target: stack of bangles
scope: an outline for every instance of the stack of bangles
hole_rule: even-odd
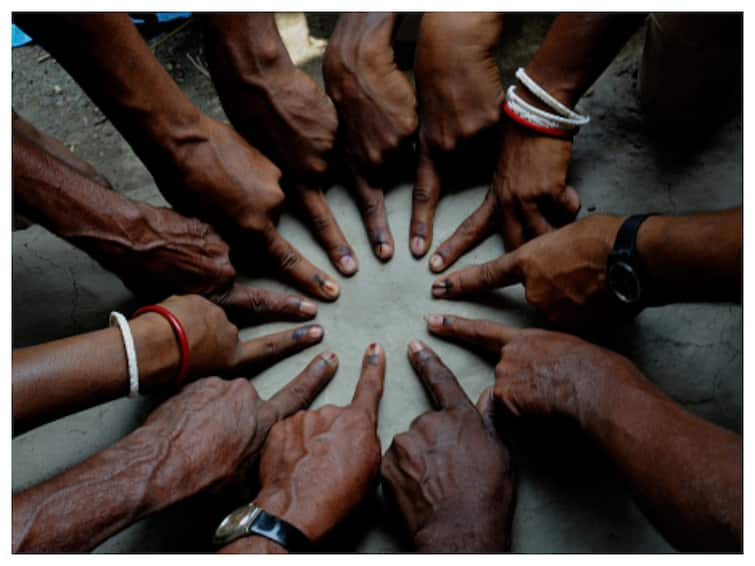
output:
[[[524,68],[519,68],[516,72],[516,76],[527,90],[552,110],[551,112],[539,108],[527,102],[516,93],[516,86],[512,85],[507,90],[503,109],[508,117],[522,126],[539,133],[559,138],[570,139],[578,132],[580,127],[589,123],[590,117],[578,113],[567,107],[546,91],[526,74]]]
[[[167,309],[158,305],[150,305],[138,309],[131,317],[133,319],[147,312],[153,312],[161,315],[168,321],[178,341],[180,349],[180,356],[179,369],[175,381],[176,387],[180,387],[188,374],[190,353],[187,335],[179,319]],[[120,313],[111,311],[109,322],[111,327],[117,323],[120,330],[126,352],[127,364],[129,376],[129,398],[137,397],[139,391],[139,373],[133,337],[127,319]]]

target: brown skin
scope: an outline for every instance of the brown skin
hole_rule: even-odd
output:
[[[381,464],[381,476],[386,495],[395,503],[404,519],[417,551],[431,553],[464,552],[503,552],[509,549],[511,524],[514,508],[515,490],[509,452],[496,431],[494,402],[491,389],[483,391],[476,408],[466,395],[453,374],[436,354],[422,342],[414,341],[409,344],[409,360],[432,399],[435,410],[428,411],[413,421],[408,432],[396,435]]]
[[[205,44],[210,72],[224,109],[234,127],[246,140],[283,169],[285,182],[292,188],[291,195],[303,206],[314,232],[336,267],[343,275],[353,275],[358,269],[355,253],[344,237],[321,189],[322,177],[328,166],[328,155],[334,144],[337,125],[336,111],[330,99],[308,75],[294,65],[280,36],[272,13],[236,14],[209,14],[205,16]]]
[[[122,134],[151,173],[164,196],[180,214],[197,217],[213,225],[225,239],[244,247],[246,259],[249,263],[270,262],[283,279],[304,291],[323,300],[335,300],[341,290],[332,278],[314,266],[277,232],[274,225],[285,197],[279,185],[280,170],[231,128],[206,116],[189,100],[161,66],[126,14],[17,14],[14,21],[47,49],[76,80]]]
[[[451,236],[437,248],[430,261],[431,271],[440,272],[452,265],[457,259],[491,234],[498,232],[502,234],[507,251],[512,251],[531,239],[573,221],[581,206],[578,193],[567,182],[568,163],[571,157],[572,141],[542,135],[506,119],[504,125],[502,143],[491,189],[483,203]],[[557,17],[533,59],[525,68],[528,75],[554,97],[567,106],[574,107],[581,97],[606,68],[644,19],[644,14],[582,14],[563,14]],[[545,110],[549,109],[517,81],[517,93],[530,103]]]
[[[111,190],[109,184],[88,164],[73,154],[58,141],[42,133],[14,113],[13,120],[13,184],[14,206],[16,210],[89,254],[104,267],[117,275],[135,293],[145,300],[159,300],[174,293],[201,294],[225,307],[233,317],[248,321],[272,319],[299,320],[313,317],[317,311],[316,305],[299,297],[275,293],[234,283],[235,273],[228,255],[228,247],[210,226],[196,219],[183,217],[172,210],[130,200]]]
[[[213,377],[192,383],[153,412],[142,426],[114,445],[61,474],[13,496],[13,552],[86,552],[134,522],[204,490],[231,480],[239,470],[256,461],[269,430],[277,421],[306,407],[334,375],[337,365],[335,353],[320,354],[293,380],[267,401],[261,399],[252,385],[245,379],[226,381]]]
[[[346,13],[341,15],[330,39],[323,60],[323,72],[327,92],[335,104],[338,111],[343,149],[353,174],[355,190],[369,239],[376,257],[384,261],[390,260],[394,251],[394,242],[387,217],[380,171],[391,167],[400,151],[415,132],[417,127],[416,97],[412,86],[406,76],[397,67],[391,41],[397,22],[397,15],[390,13]]]
[[[276,424],[272,429],[261,454],[260,467],[261,490],[255,499],[255,504],[271,514],[295,526],[313,543],[318,542],[360,504],[375,487],[381,457],[379,440],[376,431],[379,405],[382,394],[385,374],[385,352],[379,344],[371,344],[364,356],[361,374],[351,403],[345,407],[327,405],[317,410],[302,411]],[[261,545],[258,537],[245,537],[223,548],[221,552],[266,552],[271,545]]]
[[[625,314],[605,286],[607,260],[620,226],[626,217],[596,214],[537,238],[515,250],[487,263],[463,269],[443,277],[433,283],[433,296],[437,298],[457,298],[519,283],[524,284],[527,301],[538,308],[553,322],[571,327],[613,321]],[[712,213],[684,216],[651,216],[640,227],[637,238],[637,250],[647,288],[653,291],[651,304],[691,301],[741,301],[742,208]]]
[[[740,436],[692,415],[657,388],[626,358],[570,335],[534,329],[517,329],[486,321],[464,319],[449,315],[434,315],[427,320],[430,332],[446,339],[501,354],[496,368],[493,395],[495,402],[516,415],[559,416],[573,419],[609,457],[627,480],[645,512],[667,539],[680,549],[692,551],[738,551],[742,544],[742,440]]]
[[[503,15],[493,13],[425,13],[421,21],[416,53],[415,74],[419,104],[419,153],[413,197],[412,217],[409,234],[411,253],[418,258],[424,256],[432,242],[434,217],[439,201],[444,173],[441,163],[450,171],[470,161],[458,157],[466,149],[467,157],[480,151],[468,149],[499,124],[504,93],[494,53],[503,31]]]
[[[55,419],[126,395],[129,390],[129,377],[126,357],[120,329],[114,327],[13,351],[12,364],[12,391],[14,435]],[[321,341],[325,331],[318,325],[310,325],[245,341],[239,339],[238,328],[228,321],[223,310],[201,296],[173,296],[161,304],[178,318],[185,330],[189,344],[189,378],[210,374],[237,375],[271,364],[280,359],[298,352]],[[145,313],[130,322],[136,350],[140,379],[140,393],[174,389],[181,356],[177,339],[168,321],[158,313]]]

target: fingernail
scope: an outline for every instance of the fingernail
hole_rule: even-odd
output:
[[[313,303],[309,301],[305,300],[300,300],[298,306],[299,312],[305,315],[312,316],[317,315],[317,306]]]
[[[342,271],[347,274],[351,274],[355,272],[357,268],[357,264],[351,255],[344,255],[339,261],[339,265]]]
[[[422,255],[424,252],[424,238],[420,236],[417,236],[413,238],[411,246],[413,254],[418,255]]]
[[[443,258],[438,254],[434,254],[430,260],[430,266],[433,271],[438,271],[442,269],[443,265]]]
[[[440,328],[443,324],[443,315],[434,314],[429,316],[428,316],[426,320],[428,325],[431,329],[436,329]]]
[[[376,354],[380,354],[381,350],[381,346],[379,344],[375,343],[371,343],[368,348],[368,353],[371,354],[375,355]]]
[[[327,362],[331,364],[333,364],[337,363],[337,355],[333,352],[327,352],[322,354],[322,358]]]
[[[438,280],[432,284],[432,292],[433,296],[438,297],[445,295],[447,291],[450,287],[448,280]]]
[[[322,327],[318,326],[313,326],[313,327],[309,329],[308,334],[309,337],[313,339],[317,339],[321,338],[324,334],[324,331]]]
[[[339,296],[340,290],[337,284],[331,280],[327,280],[323,283],[322,287],[326,294],[332,297]]]
[[[393,250],[391,245],[384,243],[380,243],[376,248],[376,254],[379,258],[384,259],[388,259],[392,256]]]
[[[408,347],[410,352],[413,353],[417,353],[423,349],[423,347],[422,343],[416,340],[413,340],[409,342]]]

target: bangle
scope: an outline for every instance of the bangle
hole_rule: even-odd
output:
[[[128,397],[133,398],[137,396],[139,392],[139,375],[136,352],[132,333],[127,320],[121,313],[114,311],[109,314],[109,328],[118,325],[126,352],[128,375],[129,373],[129,392]]]
[[[187,335],[182,325],[176,316],[164,307],[157,305],[152,305],[139,308],[132,316],[132,319],[148,312],[153,312],[162,315],[170,324],[180,346],[180,364],[178,373],[176,377],[176,386],[180,386],[187,376],[189,367],[189,357],[190,353]]]
[[[522,126],[539,133],[553,137],[571,140],[573,137],[573,132],[564,129],[540,125],[514,112],[508,103],[509,102],[504,102],[503,109],[507,116]]]
[[[551,95],[531,78],[529,77],[524,69],[520,67],[515,73],[516,78],[535,96],[561,116],[578,121],[580,126],[589,123],[590,119],[588,116],[577,113],[563,104]]]
[[[506,96],[506,100],[514,111],[521,116],[528,118],[542,126],[549,127],[560,128],[577,131],[585,122],[576,118],[564,117],[541,109],[529,103],[520,97],[516,92],[516,86],[512,85],[507,89]]]

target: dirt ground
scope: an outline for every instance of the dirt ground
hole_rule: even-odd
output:
[[[411,186],[394,189],[386,201],[398,251],[391,262],[382,266],[372,257],[354,201],[343,187],[331,188],[327,198],[360,259],[360,271],[353,279],[340,279],[343,295],[334,305],[321,305],[318,320],[327,330],[322,348],[305,351],[255,377],[254,383],[265,397],[300,370],[316,352],[333,348],[342,359],[337,377],[315,404],[348,402],[355,383],[362,351],[370,341],[382,341],[388,354],[388,373],[378,429],[383,448],[429,405],[403,354],[409,338],[421,337],[437,350],[456,373],[473,400],[492,379],[492,366],[475,355],[427,336],[422,316],[441,309],[465,316],[494,318],[513,325],[541,324],[524,301],[521,286],[499,293],[495,302],[439,304],[429,299],[432,277],[425,264],[412,259],[406,247]],[[690,152],[676,152],[653,139],[638,101],[636,86],[645,31],[638,32],[580,104],[594,119],[577,139],[569,179],[583,197],[582,216],[594,211],[621,213],[652,211],[675,213],[737,206],[742,203],[742,128],[741,111]],[[519,493],[513,533],[514,552],[667,552],[672,549],[644,517],[610,464],[571,428],[541,423],[513,433],[513,450],[519,473]],[[635,323],[600,339],[607,345],[632,358],[651,379],[690,410],[736,432],[742,431],[742,310],[739,305],[674,305],[643,312]],[[19,347],[103,327],[110,310],[130,311],[136,301],[118,280],[82,253],[37,226],[13,233],[13,347]],[[165,204],[148,173],[122,138],[74,82],[42,48],[32,45],[13,50],[13,108],[39,129],[59,139],[103,173],[119,191],[134,199]],[[12,440],[12,482],[14,492],[49,477],[112,443],[137,427],[157,399],[122,400],[67,417]],[[136,524],[101,545],[99,552],[206,551],[214,521],[230,510],[206,499],[188,502]],[[189,23],[176,22],[146,36],[156,54],[187,95],[208,115],[225,119],[210,80],[203,74],[200,26],[193,20]],[[378,497],[328,543],[328,548],[341,551],[388,552],[407,549]],[[296,60],[322,85],[320,52],[337,19],[336,14],[285,15],[280,15],[280,28]],[[550,15],[516,15],[509,17],[499,63],[507,85],[515,69],[530,58],[548,27]],[[443,197],[436,222],[436,242],[443,240],[482,199],[486,186]],[[318,265],[330,268],[326,257],[298,221],[286,213],[281,221],[281,231]],[[462,260],[461,265],[481,262],[502,253],[500,239],[492,238]],[[244,330],[245,338],[291,326],[282,323]],[[270,289],[282,288],[274,281],[254,281]]]

